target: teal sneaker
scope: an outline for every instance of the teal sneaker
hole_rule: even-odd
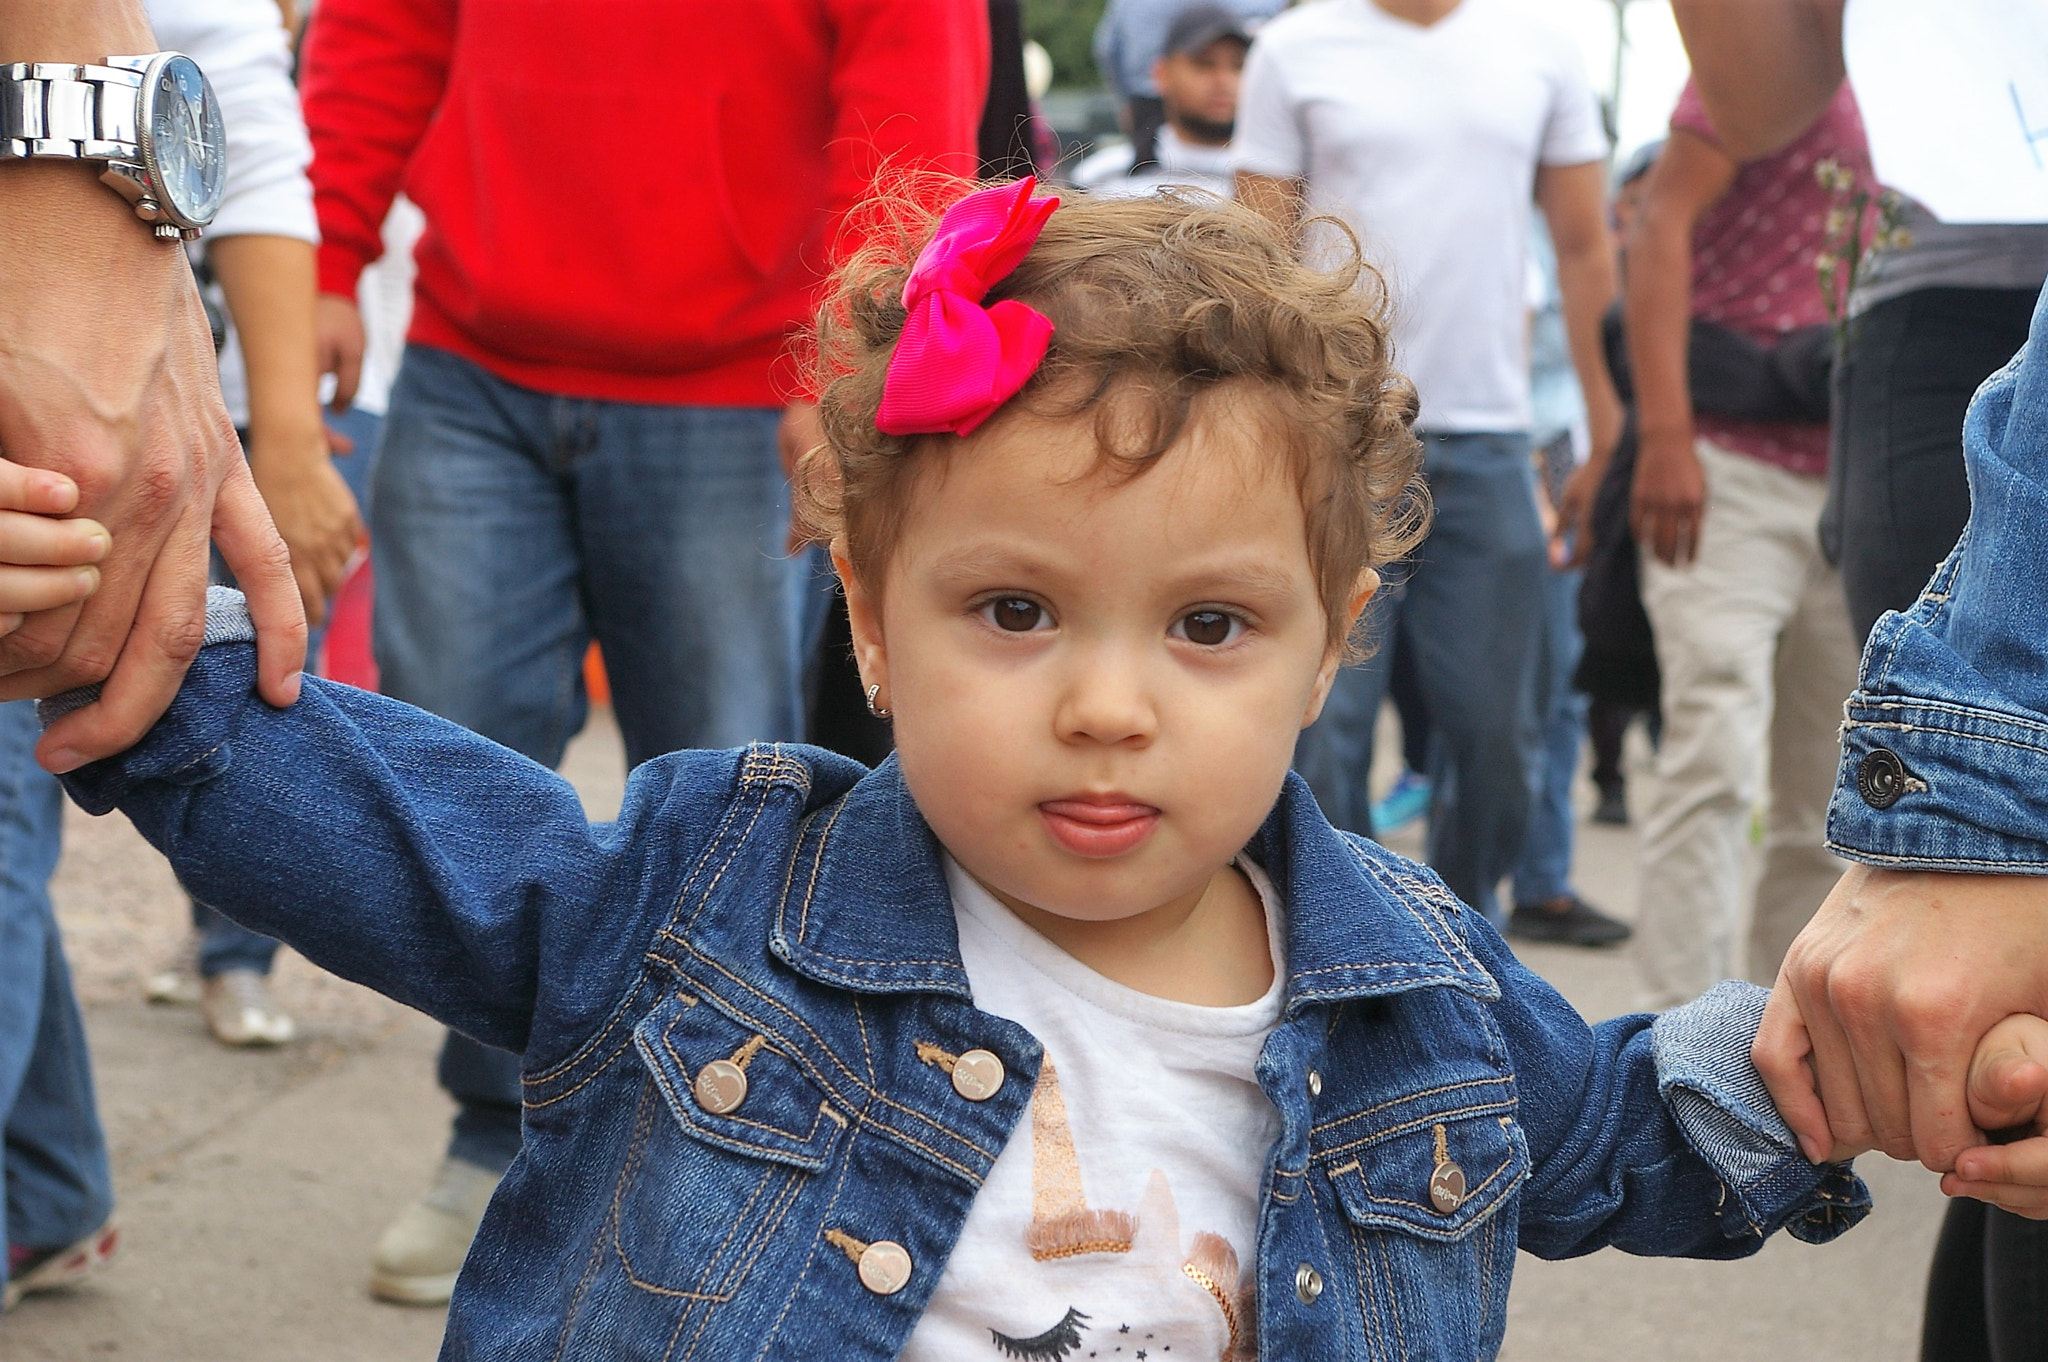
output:
[[[1381,836],[1401,829],[1417,821],[1425,815],[1430,805],[1432,785],[1428,778],[1412,770],[1404,770],[1385,796],[1373,804],[1370,811],[1374,832]]]

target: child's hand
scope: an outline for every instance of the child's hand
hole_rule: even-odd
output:
[[[33,469],[0,459],[0,637],[16,630],[28,614],[74,604],[91,595],[99,586],[99,570],[94,566],[111,548],[111,537],[99,523],[85,518],[62,519],[78,505],[78,488],[69,478],[51,471]]]
[[[1944,1175],[1941,1185],[1947,1195],[1972,1197],[2033,1219],[2048,1219],[2048,1021],[2029,1015],[2015,1015],[1997,1024],[1980,1040],[1969,1070],[1967,1096],[1972,1123],[1985,1132],[2021,1132],[2025,1137],[2007,1143],[1973,1147],[1960,1154],[1954,1172]]]

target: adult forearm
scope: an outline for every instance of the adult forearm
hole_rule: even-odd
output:
[[[1777,150],[1800,134],[1825,108],[1844,76],[1841,42],[1843,0],[1672,0],[1672,8],[1691,61],[1693,76],[1714,129],[1725,149],[1740,161]]]
[[[269,438],[308,435],[322,458],[314,316],[315,294],[315,249],[310,243],[289,237],[266,235],[238,235],[211,242],[209,252],[240,340],[249,388],[249,424],[253,435],[268,446]]]
[[[140,0],[0,0],[0,62],[43,61],[84,63],[110,55],[149,52],[156,46]]]
[[[1621,426],[1621,402],[1606,362],[1602,338],[1602,318],[1616,297],[1619,283],[1612,248],[1603,240],[1560,251],[1558,259],[1559,291],[1571,354],[1592,430],[1607,433],[1607,438],[1594,440],[1593,458],[1603,461],[1612,453],[1612,441]]]
[[[1687,366],[1687,353],[1690,323],[1690,223],[1646,212],[1631,240],[1631,260],[1625,299],[1626,332],[1636,397],[1639,427],[1645,438],[1682,432],[1689,436],[1693,417]]]

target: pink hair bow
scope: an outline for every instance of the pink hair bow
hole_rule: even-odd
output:
[[[986,292],[1023,262],[1059,199],[1031,199],[1036,180],[1028,178],[969,194],[944,212],[935,235],[916,260],[901,297],[909,313],[886,375],[876,425],[884,435],[971,434],[1025,384],[1041,363],[1055,328],[1045,315],[1013,298],[983,308]]]

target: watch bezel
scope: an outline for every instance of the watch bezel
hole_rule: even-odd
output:
[[[204,219],[196,219],[185,213],[170,194],[168,183],[158,162],[155,129],[155,114],[164,71],[174,61],[186,61],[198,75],[203,89],[217,108],[218,99],[202,67],[187,55],[176,51],[164,51],[153,55],[142,71],[136,111],[136,141],[140,162],[151,198],[156,204],[163,220],[185,230],[196,231],[207,227],[217,214],[218,207]]]

